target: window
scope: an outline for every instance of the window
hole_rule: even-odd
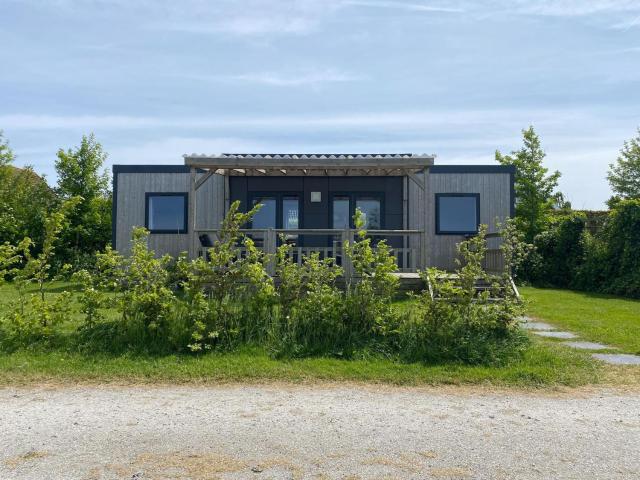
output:
[[[360,209],[364,216],[365,223],[364,228],[372,230],[381,229],[381,203],[379,198],[368,196],[356,196],[356,209]]]
[[[298,196],[283,196],[282,201],[282,228],[287,229],[299,229],[299,201]]]
[[[363,193],[361,194],[337,194],[333,195],[331,208],[332,208],[331,218],[332,222],[332,228],[339,229],[354,228],[353,219],[356,209],[360,209],[364,213],[365,228],[370,229],[383,229],[383,198],[381,194],[373,193]]]
[[[299,229],[301,224],[300,215],[300,195],[290,194],[269,193],[252,194],[251,199],[251,205],[262,204],[261,208],[253,218],[251,224],[251,228],[256,229],[282,228],[287,229]]]
[[[252,228],[261,229],[276,228],[276,198],[274,197],[261,196],[253,199],[253,206],[260,203],[262,206],[258,212],[254,216],[252,220]]]
[[[145,227],[152,233],[167,233],[182,234],[187,233],[187,225],[188,193],[146,193],[145,218]]]
[[[333,209],[332,228],[337,229],[347,229],[351,223],[350,206],[350,198],[347,196],[333,196],[333,202],[332,207]]]
[[[475,193],[443,194],[436,194],[436,234],[473,234],[478,233],[480,204],[480,195]]]

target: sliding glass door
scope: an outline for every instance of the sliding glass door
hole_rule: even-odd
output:
[[[251,225],[251,229],[291,229],[293,230],[301,228],[300,195],[296,194],[270,193],[263,194],[252,194],[250,204],[253,206],[259,204],[263,205],[253,218]],[[287,242],[298,243],[298,234],[293,234],[285,233],[285,238]],[[261,234],[259,237],[254,235],[254,238],[262,238]]]
[[[370,229],[383,229],[383,203],[381,194],[373,193],[355,193],[353,194],[334,194],[332,197],[332,212],[331,214],[332,224],[331,228],[338,229],[354,228],[353,217],[357,208],[362,211],[365,223],[365,228]]]

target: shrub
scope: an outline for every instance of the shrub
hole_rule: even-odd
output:
[[[47,294],[49,281],[57,279],[51,274],[53,258],[59,234],[65,226],[68,215],[80,201],[80,197],[74,197],[62,203],[59,209],[49,214],[44,223],[44,237],[41,251],[33,256],[30,250],[33,244],[29,238],[25,238],[15,247],[5,244],[0,251],[0,276],[4,279],[9,273],[13,278],[13,282],[18,294],[18,299],[8,306],[7,312],[2,319],[5,346],[24,346],[42,342],[48,342],[54,334],[54,328],[65,320],[70,312],[69,304],[71,293],[64,292],[51,299]],[[38,293],[27,295],[27,286],[35,283]],[[21,263],[23,268],[16,268]]]
[[[349,332],[344,320],[344,296],[336,287],[335,282],[342,272],[341,268],[336,265],[333,259],[320,259],[318,253],[314,253],[309,256],[303,256],[300,265],[294,263],[290,254],[292,246],[282,243],[277,252],[276,261],[276,273],[280,279],[277,290],[279,303],[279,311],[273,322],[270,333],[270,347],[274,355],[296,357],[318,354],[327,354],[337,356],[348,356],[351,349]]]
[[[605,292],[637,298],[640,298],[640,199],[620,201],[612,211],[602,233],[605,240],[606,261],[603,265],[606,278],[602,288]]]
[[[385,240],[380,241],[374,246],[364,227],[364,220],[362,212],[357,208],[354,218],[356,229],[355,240],[352,244],[345,242],[344,249],[346,254],[353,267],[355,276],[347,286],[346,293],[346,312],[350,333],[356,342],[358,338],[365,338],[377,335],[384,335],[388,328],[395,323],[394,312],[392,308],[392,302],[398,291],[399,281],[398,277],[392,274],[397,271],[396,260],[391,249]]]
[[[580,213],[573,213],[572,215],[555,218],[548,229],[535,237],[534,242],[535,250],[526,267],[528,273],[527,279],[537,284],[564,287],[568,287],[571,283],[577,269],[584,256],[582,235],[585,230],[585,216]]]
[[[115,352],[127,350],[150,352],[164,352],[175,351],[184,328],[180,319],[175,316],[177,299],[175,293],[171,288],[168,266],[173,259],[168,255],[157,259],[154,252],[147,247],[149,232],[142,228],[134,228],[132,234],[132,248],[130,257],[124,257],[108,247],[105,252],[96,256],[96,269],[94,274],[83,270],[72,277],[82,285],[78,298],[81,312],[86,318],[80,329],[81,346],[85,349],[99,349]],[[118,313],[118,318],[105,320],[101,308],[113,307]]]
[[[185,279],[182,283],[185,293],[185,303],[180,310],[186,317],[192,335],[188,347],[193,351],[209,350],[213,348],[230,348],[240,343],[263,340],[266,336],[274,302],[275,291],[272,278],[267,273],[266,266],[272,259],[256,248],[253,241],[240,233],[240,228],[252,218],[259,206],[247,213],[238,212],[239,202],[234,202],[222,223],[218,239],[204,256],[190,262],[184,256],[178,261],[178,269]]]
[[[432,285],[438,284],[438,295],[434,298],[428,290],[418,295],[415,307],[409,310],[399,328],[398,337],[401,357],[408,361],[439,362],[454,361],[473,364],[486,363],[502,363],[522,350],[527,338],[520,330],[517,324],[517,318],[523,309],[508,289],[500,302],[490,301],[490,291],[476,292],[475,285],[477,278],[487,278],[480,265],[486,253],[486,227],[482,227],[478,235],[459,244],[458,249],[462,259],[458,261],[457,276],[446,279],[445,274],[433,268],[422,273],[425,281]],[[512,268],[513,264],[508,264],[506,270]],[[513,245],[516,240],[512,239],[508,242]]]

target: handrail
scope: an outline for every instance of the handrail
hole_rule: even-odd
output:
[[[287,229],[275,228],[271,229],[259,228],[254,229],[238,229],[242,233],[258,233],[270,231],[274,231],[278,233],[305,234],[339,235],[346,231],[353,233],[357,233],[357,229]],[[419,234],[423,233],[423,230],[405,230],[391,229],[389,230],[377,229],[375,230],[366,230],[367,234],[374,235],[398,235]],[[201,228],[196,228],[195,232],[205,233],[209,232],[214,233],[221,231],[222,229]]]

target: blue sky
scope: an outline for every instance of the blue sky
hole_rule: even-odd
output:
[[[640,122],[640,0],[479,1],[381,0],[212,0],[0,0],[0,124],[22,164],[30,164],[54,181],[55,151],[78,144],[82,134],[94,132],[109,153],[109,163],[182,163],[182,153],[261,152],[408,152],[437,154],[437,163],[493,164],[495,148],[508,152],[521,146],[521,129],[532,123],[542,137],[549,167],[562,171],[561,188],[577,208],[602,208],[610,192],[604,175],[625,140],[635,135]]]

